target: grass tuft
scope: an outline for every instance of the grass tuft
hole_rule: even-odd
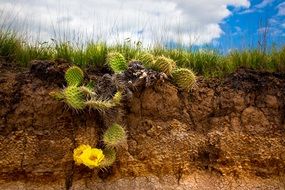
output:
[[[109,46],[101,42],[88,42],[82,45],[78,45],[68,42],[52,40],[52,43],[45,42],[41,43],[39,42],[31,44],[25,41],[15,33],[6,31],[2,31],[0,34],[0,57],[1,57],[10,62],[16,63],[24,67],[29,66],[30,62],[35,59],[44,60],[64,59],[72,63],[81,67],[92,66],[100,70],[104,68],[108,59],[108,52],[119,52],[125,59],[125,63],[120,65],[119,71],[126,69],[126,62],[140,58],[145,65],[146,66],[152,65],[153,58],[163,56],[171,59],[176,62],[177,68],[188,68],[192,70],[198,75],[202,75],[206,77],[222,77],[230,73],[234,72],[237,68],[242,67],[274,72],[275,71],[285,71],[285,45],[283,48],[277,49],[272,48],[272,51],[265,52],[258,49],[248,49],[240,51],[233,51],[225,55],[212,50],[192,51],[185,49],[167,49],[162,46],[158,46],[151,49],[147,48],[143,48],[138,44],[133,45],[129,43],[120,44]]]

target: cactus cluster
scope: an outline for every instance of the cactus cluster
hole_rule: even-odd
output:
[[[102,98],[94,92],[94,83],[92,82],[85,85],[83,84],[84,78],[84,73],[79,67],[73,66],[68,69],[65,74],[65,79],[68,86],[61,91],[56,91],[50,92],[50,95],[57,100],[65,102],[70,107],[76,110],[82,110],[86,108],[102,111],[112,108],[120,104],[122,97],[122,92],[117,91],[111,99],[104,99]],[[99,168],[103,169],[112,165],[116,161],[117,150],[127,141],[127,135],[125,129],[117,123],[113,123],[102,135],[102,141],[104,145],[102,149],[92,148],[88,145],[82,145],[75,149],[73,156],[74,160],[77,165],[83,164],[91,169],[95,168]],[[172,59],[162,56],[155,57],[151,54],[147,53],[140,53],[136,58],[147,68],[162,72],[171,77],[177,86],[181,89],[188,91],[196,84],[196,76],[191,70],[184,68],[176,68],[176,63]],[[123,55],[116,52],[108,53],[107,62],[110,68],[116,73],[119,73],[129,68]]]
[[[110,52],[109,54],[108,52],[107,59],[107,63],[110,68],[116,73],[120,73],[127,69],[128,67],[128,65],[126,61],[124,56],[120,53],[116,52]]]
[[[164,56],[160,56],[156,57],[149,53],[140,53],[136,58],[147,68],[155,70],[160,72],[164,72],[167,76],[172,76],[173,80],[178,87],[183,90],[189,91],[196,83],[196,77],[193,71],[189,69],[183,68],[176,68],[176,64],[174,60],[171,59]]]
[[[73,158],[76,164],[79,165],[83,164],[91,169],[95,168],[95,167],[103,169],[108,167],[110,166],[115,162],[116,158],[116,154],[117,149],[121,144],[125,142],[126,138],[126,133],[124,129],[121,125],[115,123],[107,129],[103,136],[103,142],[104,140],[105,147],[103,150],[95,148],[91,148],[91,146],[87,145],[81,145],[75,149],[73,154]]]
[[[119,105],[122,98],[122,93],[119,91],[114,94],[113,98],[107,100],[100,97],[93,91],[95,83],[91,82],[86,85],[82,85],[84,79],[84,75],[82,70],[78,66],[73,66],[68,69],[65,74],[65,79],[68,86],[61,91],[53,91],[49,93],[50,96],[59,101],[63,101],[69,106],[76,110],[81,110],[87,107],[89,108],[96,109],[102,111],[113,107]],[[87,145],[82,145],[75,149],[74,152],[73,157],[76,164],[79,165],[83,164],[91,169],[96,168],[105,168],[112,165],[116,159],[116,151],[119,146],[126,140],[126,133],[124,129],[121,125],[115,123],[109,127],[106,131],[103,136],[103,140],[105,147],[103,150],[95,148],[91,148],[91,146]],[[119,59],[117,60],[112,60],[113,68],[117,69],[117,71],[121,71],[125,66],[123,66],[124,58],[118,54],[112,54],[109,58]]]
[[[67,105],[76,110],[81,110],[85,108],[86,107],[96,109],[100,111],[105,111],[103,110],[109,109],[119,104],[122,96],[121,92],[117,92],[111,100],[103,100],[97,96],[97,95],[93,90],[95,85],[91,82],[86,85],[81,85],[83,81],[84,77],[83,71],[80,68],[76,66],[72,66],[66,71],[65,75],[65,79],[67,83],[67,87],[61,91],[53,91],[49,93],[53,98],[60,101],[64,101]]]
[[[164,56],[158,56],[156,57],[149,53],[140,53],[136,56],[136,60],[137,60],[142,63],[145,67],[146,68],[155,70],[160,72],[164,72],[166,75],[170,76],[172,72],[176,67],[176,62],[171,59]]]

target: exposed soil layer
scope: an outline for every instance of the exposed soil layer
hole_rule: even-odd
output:
[[[86,81],[96,80],[96,91],[109,98],[117,89],[124,89],[125,94],[123,104],[115,110],[111,110],[103,114],[96,111],[88,110],[77,112],[67,107],[64,103],[56,101],[47,94],[52,91],[64,87],[64,72],[70,64],[60,61],[35,61],[29,69],[21,70],[8,64],[0,63],[0,189],[139,189],[285,189],[285,73],[272,73],[241,69],[226,78],[206,80],[199,78],[197,87],[189,93],[178,90],[164,74],[144,70],[136,62],[126,72],[119,76],[106,75],[102,76],[86,71]],[[90,169],[74,165],[72,156],[74,148],[81,144],[88,144],[99,147],[102,132],[115,120],[125,125],[128,135],[127,146],[121,148],[114,166],[103,171]]]

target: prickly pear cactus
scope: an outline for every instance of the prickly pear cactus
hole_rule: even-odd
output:
[[[125,71],[128,67],[127,63],[123,55],[117,52],[110,52],[112,53],[108,53],[107,58],[107,63],[112,70],[116,73],[119,73]]]
[[[122,94],[119,90],[118,92],[116,92],[112,99],[113,104],[115,105],[119,105],[122,98]]]
[[[99,167],[101,168],[105,168],[110,166],[115,162],[116,158],[116,150],[114,148],[110,148],[106,147],[107,148],[103,149],[104,158],[101,162]]]
[[[86,106],[90,108],[100,110],[98,111],[103,111],[107,109],[109,109],[113,107],[114,107],[114,105],[112,101],[108,100],[100,100],[95,98],[91,98],[91,99],[86,101],[85,104]]]
[[[85,107],[85,97],[83,93],[80,89],[79,87],[73,86],[68,86],[68,87],[64,89],[63,94],[64,92],[64,99],[65,103],[69,105],[71,107],[77,110],[86,108]]]
[[[74,66],[70,67],[66,72],[65,75],[65,79],[67,83],[68,86],[79,86],[82,82],[84,77],[84,73],[83,72],[80,68],[76,66]]]
[[[139,53],[136,58],[136,59],[142,63],[145,67],[146,68],[152,68],[154,65],[155,60],[153,55],[149,53]]]
[[[183,68],[179,68],[181,69],[176,69],[172,74],[174,82],[178,85],[178,87],[184,90],[189,91],[196,83],[196,77],[194,73],[194,72],[189,69]]]
[[[155,68],[159,71],[163,72],[167,75],[169,76],[175,68],[176,67],[176,63],[171,59],[167,58],[163,56],[160,56],[156,58],[155,64]]]
[[[107,129],[103,136],[103,140],[104,144],[106,144],[107,147],[117,147],[123,144],[126,140],[126,133],[124,129],[121,125],[115,123]]]
[[[61,91],[53,91],[49,93],[50,96],[54,98],[54,99],[59,101],[64,100],[65,96],[63,92]]]

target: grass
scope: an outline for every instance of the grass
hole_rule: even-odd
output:
[[[29,66],[30,61],[35,59],[44,60],[48,59],[52,60],[60,58],[65,59],[70,62],[82,67],[88,66],[92,66],[100,68],[104,67],[107,53],[111,51],[116,51],[122,53],[128,61],[133,60],[139,52],[146,51],[156,56],[163,55],[171,58],[175,61],[179,67],[191,68],[196,74],[205,76],[206,77],[221,77],[233,72],[240,67],[250,68],[258,70],[285,72],[285,46],[278,50],[273,48],[270,52],[265,52],[258,49],[248,49],[240,51],[233,51],[225,55],[224,55],[212,50],[194,51],[179,48],[177,49],[167,49],[161,46],[159,46],[152,48],[143,48],[140,43],[132,44],[127,42],[123,44],[118,44],[110,46],[103,42],[95,42],[91,41],[83,45],[73,44],[69,42],[65,42],[53,40],[52,43],[40,43],[30,44],[14,33],[11,33],[7,32],[0,32],[0,56],[8,61],[13,62],[24,67]]]

